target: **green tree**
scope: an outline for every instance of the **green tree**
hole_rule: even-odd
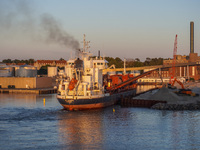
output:
[[[13,62],[17,64],[20,63],[21,63],[21,61],[17,59],[16,58]]]
[[[123,66],[124,62],[118,57],[116,57],[115,60],[115,67],[118,68],[123,68],[124,64]]]
[[[12,63],[12,60],[10,59],[5,59],[1,62],[6,63]]]
[[[144,66],[149,66],[150,64],[151,58],[147,57],[144,63]]]
[[[34,64],[35,60],[33,59],[29,59],[28,62],[28,64]]]
[[[136,62],[140,62],[140,59],[138,58],[135,59]]]
[[[140,67],[144,66],[144,63],[139,61],[140,62],[137,61],[135,62],[134,63],[134,67]]]

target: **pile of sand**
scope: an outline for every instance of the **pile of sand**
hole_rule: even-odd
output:
[[[165,87],[163,87],[160,89],[155,93],[149,97],[150,100],[154,100],[167,101],[168,104],[168,102],[172,103],[171,102],[175,103],[181,100],[181,98],[177,95],[174,93],[169,89]]]

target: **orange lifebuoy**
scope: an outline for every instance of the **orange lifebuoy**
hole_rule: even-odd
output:
[[[74,79],[75,78],[72,78],[69,84],[68,88],[69,90],[73,90],[74,89],[76,84],[78,80]]]

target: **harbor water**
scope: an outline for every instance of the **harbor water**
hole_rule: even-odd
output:
[[[200,149],[200,111],[167,111],[155,110],[144,108],[125,108],[118,105],[112,106],[104,109],[100,109],[83,111],[72,111],[72,112],[64,110],[57,100],[55,94],[43,95],[21,94],[0,94],[0,149],[3,150],[17,149],[21,150],[40,149],[54,149],[58,150],[69,149],[123,149],[142,149],[149,150],[154,149],[158,150],[163,149]],[[147,87],[140,87],[140,91]]]

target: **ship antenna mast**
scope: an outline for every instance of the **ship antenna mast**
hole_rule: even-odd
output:
[[[86,42],[85,37],[85,33],[83,36],[83,52],[85,52]]]
[[[84,33],[83,38],[83,52],[86,52],[87,51],[88,53],[88,49],[91,47],[89,45],[90,41],[86,41],[86,35]]]
[[[86,44],[86,48],[87,52],[90,47],[89,45],[90,41],[87,41]]]

